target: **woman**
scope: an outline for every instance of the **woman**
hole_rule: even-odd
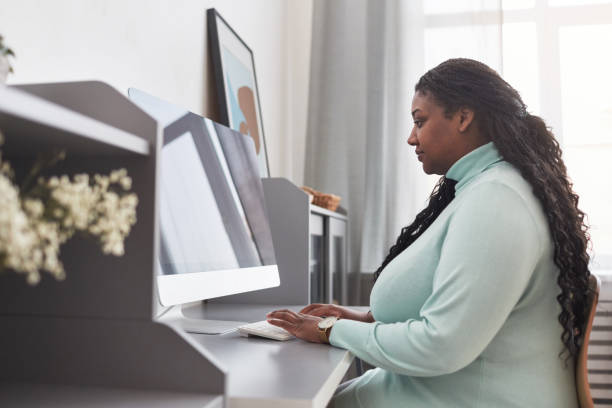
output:
[[[587,230],[561,156],[559,145],[541,118],[529,114],[518,93],[494,71],[480,62],[467,59],[448,60],[423,75],[416,85],[412,109],[414,127],[408,140],[427,174],[443,174],[426,207],[401,234],[378,270],[370,299],[371,313],[362,314],[332,305],[309,305],[299,314],[288,311],[271,312],[267,319],[304,340],[325,342],[347,349],[376,368],[340,388],[332,400],[334,407],[577,407],[573,361],[583,336],[588,277]],[[335,323],[327,321],[320,329],[321,316],[339,316]]]

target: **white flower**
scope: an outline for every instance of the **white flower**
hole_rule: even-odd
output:
[[[119,183],[124,190],[127,191],[131,189],[132,183],[132,179],[128,176],[123,176],[119,181]]]
[[[3,198],[0,202],[0,253],[5,258],[2,266],[26,274],[27,283],[34,284],[40,282],[40,270],[45,269],[57,277],[61,277],[63,273],[63,267],[57,258],[59,253],[58,230],[55,224],[46,223],[40,219],[43,213],[41,201],[35,200],[24,200],[24,207],[22,209],[17,189],[5,175],[0,174],[0,194]]]
[[[37,218],[41,217],[44,211],[44,206],[40,200],[36,199],[24,199],[23,204],[24,208],[30,217]]]
[[[26,281],[31,284],[37,284],[41,278],[40,272],[45,270],[59,280],[65,277],[64,267],[59,259],[60,248],[78,229],[99,238],[104,253],[119,256],[125,254],[124,241],[136,221],[136,209],[138,202],[136,194],[119,194],[115,191],[128,191],[133,183],[126,169],[113,170],[108,177],[97,174],[91,178],[86,174],[77,174],[71,179],[66,175],[46,179],[38,178],[37,194],[45,190],[43,197],[48,197],[50,201],[44,202],[39,198],[30,197],[20,198],[18,189],[11,181],[12,171],[8,163],[3,163],[0,156],[0,234],[0,269],[7,268],[26,275]]]
[[[104,253],[120,256],[124,255],[124,239],[129,233],[136,220],[136,208],[138,201],[135,194],[131,194],[121,197],[113,192],[105,192],[102,196],[97,206],[99,217],[95,223],[90,227],[89,232],[99,236],[102,244],[102,248]]]
[[[115,170],[110,173],[109,179],[111,183],[117,183],[123,178],[127,176],[127,170],[124,168],[116,170]]]

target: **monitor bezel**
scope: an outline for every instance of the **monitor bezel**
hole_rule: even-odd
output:
[[[277,264],[244,268],[171,275],[157,274],[157,283],[159,300],[162,306],[170,306],[246,292],[280,286],[280,281]]]

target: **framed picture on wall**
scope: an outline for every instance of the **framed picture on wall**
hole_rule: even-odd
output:
[[[215,9],[207,9],[208,33],[214,74],[217,92],[217,101],[219,109],[221,123],[252,138],[255,145],[261,177],[269,177],[269,170],[260,103],[259,99],[253,54],[251,50]]]

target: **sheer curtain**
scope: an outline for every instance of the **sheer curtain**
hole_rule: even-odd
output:
[[[592,242],[591,271],[605,277],[604,281],[612,280],[612,193],[609,179],[612,169],[612,83],[609,78],[612,71],[612,54],[608,50],[612,41],[612,0],[504,0],[503,60],[504,76],[520,92],[530,111],[543,117],[562,145],[564,161],[575,190],[580,196],[579,207],[587,214]]]
[[[350,221],[349,258],[348,268],[350,272],[371,273],[377,268],[402,227],[408,224],[425,205],[438,176],[428,176],[424,174],[412,148],[405,143],[413,126],[410,111],[414,84],[426,70],[451,57],[468,57],[478,59],[498,70],[501,66],[501,1],[466,1],[336,0],[332,1],[316,0],[313,9],[313,29],[309,113],[306,147],[305,183],[315,188],[342,196],[342,206],[347,209]]]

